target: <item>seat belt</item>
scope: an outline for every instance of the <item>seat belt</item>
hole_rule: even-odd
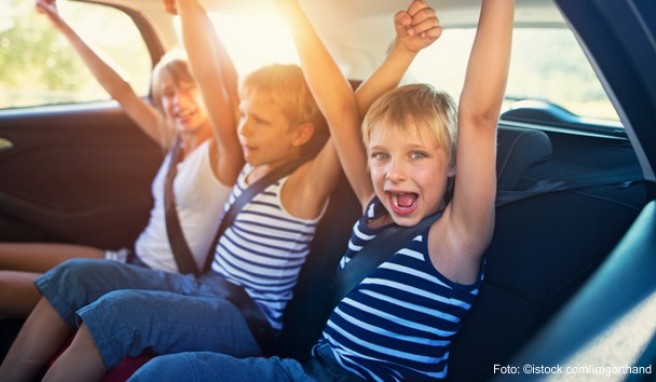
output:
[[[368,275],[381,264],[385,261],[390,258],[408,242],[418,235],[426,230],[441,216],[443,211],[437,213],[426,217],[420,221],[417,225],[410,227],[403,227],[396,225],[391,226],[380,233],[363,247],[345,266],[335,277],[331,286],[331,291],[330,304],[331,310],[354,288]]]
[[[177,166],[180,162],[182,158],[182,141],[178,135],[171,150],[170,159],[164,185],[164,201],[165,209],[166,229],[170,247],[177,265],[179,272],[183,274],[192,274],[199,275],[200,271],[197,266],[192,253],[184,236],[178,215],[176,205],[175,194],[173,188],[173,184],[177,171]]]
[[[538,181],[533,185],[525,190],[513,191],[509,191],[497,190],[495,205],[497,207],[544,194],[562,191],[571,191],[580,189],[613,185],[638,181],[644,179],[640,171],[633,166],[626,166],[610,172],[600,170],[588,171],[579,173],[560,178],[545,179]]]
[[[222,297],[228,300],[236,306],[244,318],[252,335],[265,355],[270,356],[277,353],[277,345],[275,335],[268,321],[259,307],[248,294],[243,287],[221,278],[224,293]],[[311,158],[305,156],[286,163],[272,170],[264,176],[246,188],[235,200],[223,216],[219,227],[212,241],[203,269],[203,274],[210,271],[218,243],[225,230],[231,225],[242,208],[252,200],[254,196],[260,193],[270,185],[288,175]]]
[[[286,176],[290,174],[301,165],[310,159],[309,157],[302,157],[295,160],[290,161],[272,170],[264,176],[246,188],[235,200],[228,210],[224,213],[219,227],[215,235],[203,268],[203,272],[209,271],[213,260],[216,247],[220,238],[228,227],[233,224],[235,217],[245,205],[251,201],[254,196],[260,193],[270,185]]]

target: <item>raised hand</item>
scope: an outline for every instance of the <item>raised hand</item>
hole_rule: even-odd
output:
[[[399,11],[394,18],[395,29],[397,34],[397,43],[401,43],[409,51],[415,53],[430,45],[440,37],[442,33],[442,29],[439,23],[439,20],[434,9],[429,6],[424,0],[414,0],[406,11]]]
[[[54,19],[59,17],[56,1],[54,0],[36,0],[35,5],[37,12],[47,15],[50,19],[54,21]]]
[[[176,4],[176,0],[163,0],[166,12],[173,15],[177,15],[178,13],[177,7]]]

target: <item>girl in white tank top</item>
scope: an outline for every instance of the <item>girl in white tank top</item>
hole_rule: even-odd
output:
[[[164,151],[169,151],[174,137],[180,137],[184,155],[173,183],[178,215],[184,236],[197,264],[202,265],[218,225],[223,205],[244,163],[237,135],[235,119],[238,111],[215,106],[209,113],[185,59],[178,54],[167,55],[154,67],[151,92],[152,104],[136,93],[111,66],[96,53],[58,13],[56,1],[37,0],[37,10],[47,16],[53,24],[69,41],[102,86],[144,133],[160,145]],[[0,318],[26,317],[41,297],[32,281],[42,273],[68,259],[75,258],[103,258],[125,261],[130,250],[108,251],[83,245],[46,243],[0,243],[0,278],[3,282],[0,292]],[[172,272],[178,271],[168,240],[163,200],[164,186],[170,153],[165,158],[152,184],[153,206],[148,223],[134,245],[134,251],[140,263],[156,269]],[[219,86],[223,86],[226,94],[236,94],[236,72],[220,72]],[[225,63],[231,68],[233,63]]]

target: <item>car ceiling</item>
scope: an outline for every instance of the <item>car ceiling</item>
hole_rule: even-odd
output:
[[[394,36],[392,17],[395,13],[410,4],[410,0],[300,0],[325,43],[341,66],[353,78],[363,77],[361,73],[369,73],[383,58]],[[442,26],[448,28],[471,26],[476,24],[481,0],[428,0],[429,4],[436,9]],[[542,27],[559,26],[565,25],[563,19],[552,0],[516,0],[516,24]],[[207,9],[223,13],[244,14],[270,14],[274,5],[272,0],[201,0]],[[162,0],[96,0],[96,2],[120,5],[129,8],[138,9],[152,18],[160,18],[169,17],[164,13]],[[162,35],[167,45],[171,45],[172,30],[162,30]],[[158,19],[160,25],[165,25]]]
[[[375,17],[387,17],[410,4],[411,0],[299,0],[310,14],[321,15],[329,15],[340,14],[351,19],[363,19]],[[427,0],[429,4],[435,8],[442,17],[444,25],[448,26],[465,24],[470,25],[476,21],[476,11],[480,5],[480,0]],[[551,0],[516,0],[516,20],[522,23],[563,24],[562,18]],[[255,11],[265,8],[270,8],[273,4],[273,0],[200,0],[207,8],[223,12],[244,13]],[[162,0],[142,0],[138,2],[131,0],[98,0],[97,2],[112,4],[119,4],[131,8],[162,9]]]

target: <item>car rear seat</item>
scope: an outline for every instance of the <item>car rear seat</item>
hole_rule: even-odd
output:
[[[656,260],[654,249],[656,242],[656,200],[652,200],[644,208],[612,252],[589,280],[541,330],[522,349],[508,364],[515,365],[559,365],[585,368],[591,359],[598,365],[620,365],[626,360],[628,365],[648,367],[646,373],[628,373],[620,379],[626,381],[652,381],[651,366],[656,360],[656,340],[650,324],[653,320],[653,308],[645,310],[646,306],[653,305],[653,296],[656,291],[656,279],[654,275]],[[500,374],[495,377],[495,381],[523,380],[520,375]],[[626,337],[627,333],[631,337],[625,340],[608,343],[608,337]],[[590,372],[585,379],[605,379]],[[641,355],[638,344],[646,344]],[[585,359],[581,359],[581,353],[586,354]],[[608,345],[600,346],[604,341]]]
[[[542,131],[524,128],[506,126],[498,127],[497,138],[497,161],[496,165],[497,175],[497,188],[500,190],[509,191],[516,190],[520,180],[531,167],[550,159],[553,153],[553,149],[548,136]]]
[[[649,185],[643,181],[617,186],[602,186],[576,190],[547,193],[496,208],[495,234],[486,254],[488,260],[485,279],[471,312],[465,317],[461,331],[455,336],[450,355],[448,381],[485,381],[493,377],[494,365],[506,365],[512,357],[558,310],[583,284],[623,236],[649,198]],[[535,168],[536,172],[543,172],[545,164]],[[529,170],[528,179],[533,177]]]

